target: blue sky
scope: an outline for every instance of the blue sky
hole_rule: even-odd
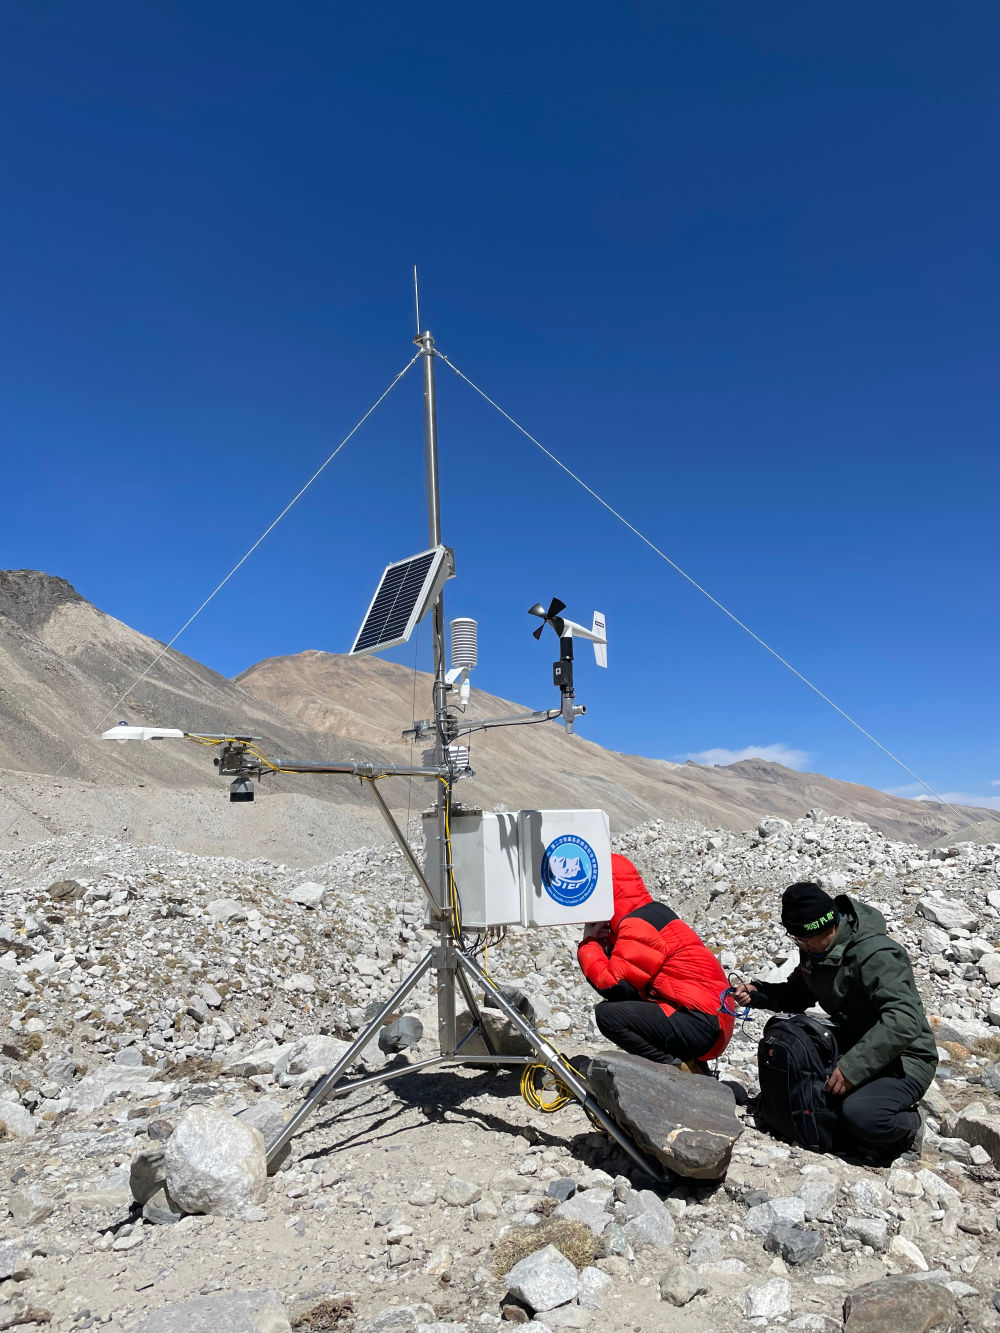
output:
[[[169,639],[412,355],[411,265],[420,264],[423,313],[443,352],[615,508],[935,788],[1000,808],[997,687],[998,134],[999,11],[989,4],[813,7],[790,3],[458,6],[93,3],[8,6],[1,60],[4,280],[0,317],[0,404],[7,478],[2,565],[59,573],[103,609],[159,639]],[[554,639],[536,645],[525,608],[557,594],[582,621],[598,606],[609,618],[610,670],[577,669],[585,735],[622,751],[714,759],[761,751],[834,776],[909,792],[909,778],[573,484],[442,365],[438,368],[445,539],[458,555],[446,611],[481,619],[478,686],[534,706],[550,705]],[[177,645],[228,675],[268,655],[348,647],[383,564],[426,545],[419,378],[415,368]],[[429,663],[427,631],[396,660]]]

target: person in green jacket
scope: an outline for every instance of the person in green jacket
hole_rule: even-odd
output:
[[[840,1057],[826,1087],[851,1137],[870,1154],[890,1160],[913,1145],[922,1124],[915,1106],[932,1082],[938,1061],[937,1048],[915,982],[909,957],[901,945],[887,935],[885,918],[874,908],[843,895],[832,899],[818,884],[803,881],[786,888],[782,898],[782,923],[799,947],[799,963],[788,979],[781,983],[755,982],[735,988],[736,1002],[783,1012],[802,1012],[818,1003],[836,1023]]]

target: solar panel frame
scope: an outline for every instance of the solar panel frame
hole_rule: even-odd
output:
[[[426,613],[445,580],[453,574],[450,550],[443,546],[439,546],[386,566],[350,651],[351,655],[366,655],[407,642],[418,622]]]

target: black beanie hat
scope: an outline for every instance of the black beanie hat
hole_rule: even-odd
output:
[[[823,933],[836,923],[839,917],[834,901],[818,884],[811,882],[800,882],[790,886],[783,893],[781,918],[784,928],[795,936],[804,937]]]

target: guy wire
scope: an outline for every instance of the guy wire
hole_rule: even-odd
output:
[[[101,731],[106,721],[115,715],[132,692],[146,677],[202,612],[251,556],[374,412],[422,354],[419,350],[395,377],[338,445],[205,599],[112,705],[95,726],[69,754],[52,776],[59,776],[77,755],[85,742]],[[2,837],[6,838],[22,818],[19,814],[4,831]]]
[[[440,349],[436,349],[437,356],[462,380],[615,518],[700,593],[704,596],[852,726],[930,793],[941,805],[950,810],[971,828],[977,827],[964,813],[949,802],[828,696],[692,577],[545,446],[476,384],[454,365]]]

